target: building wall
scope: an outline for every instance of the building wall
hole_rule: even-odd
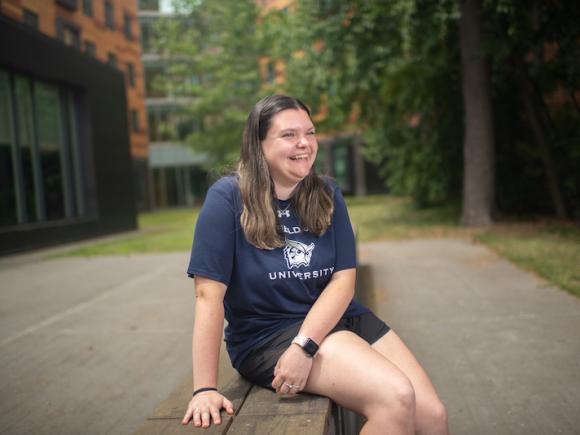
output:
[[[132,179],[132,162],[129,143],[125,81],[123,74],[118,70],[86,56],[74,49],[12,20],[0,16],[0,41],[11,41],[0,45],[0,69],[6,78],[6,72],[13,84],[18,78],[28,81],[34,91],[36,84],[59,90],[62,96],[67,93],[74,96],[74,115],[70,119],[71,128],[68,134],[74,135],[81,152],[77,163],[71,163],[82,179],[77,183],[82,186],[78,191],[87,206],[53,217],[36,213],[29,216],[19,217],[17,224],[0,225],[0,255],[89,237],[136,229],[136,212]],[[10,97],[8,91],[1,94],[4,106],[12,114],[0,113],[6,125],[17,125],[7,137],[11,156],[2,160],[7,169],[18,167],[23,151],[21,140],[18,133],[18,118],[21,114],[13,110],[23,102]],[[41,187],[49,182],[41,168],[38,183]],[[41,127],[35,119],[33,106],[32,130],[38,132]],[[11,200],[3,190],[2,201]],[[39,153],[38,145],[32,144],[32,151]]]
[[[72,10],[66,7],[58,0],[0,0],[0,13],[16,22],[26,22],[26,15],[36,14],[39,32],[50,37],[58,39],[62,38],[59,26],[71,27],[78,32],[79,42],[78,51],[91,56],[88,44],[94,44],[94,58],[104,63],[109,63],[109,55],[113,54],[116,59],[116,67],[125,75],[127,104],[127,117],[130,136],[131,154],[135,161],[135,168],[147,167],[148,157],[147,112],[145,106],[144,75],[141,59],[140,32],[137,14],[137,0],[109,0],[113,13],[113,28],[108,27],[105,16],[105,8],[106,0],[73,0],[68,2],[76,5],[76,9]],[[136,183],[140,183],[138,191],[147,190],[146,171],[135,170]],[[149,192],[136,198],[139,208],[144,209],[148,208]],[[125,35],[125,16],[129,19],[130,36]],[[65,37],[65,44],[74,44],[71,40]],[[91,8],[85,8],[88,3]]]

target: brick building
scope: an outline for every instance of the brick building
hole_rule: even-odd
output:
[[[0,144],[0,253],[7,253],[136,228],[136,203],[143,208],[148,206],[147,169],[148,148],[136,0],[0,0]]]
[[[139,26],[137,15],[137,0],[0,0],[0,13],[6,17],[25,24],[45,35],[54,38],[88,56],[119,69],[125,76],[127,107],[127,118],[130,128],[129,133],[135,178],[135,192],[138,209],[149,209],[147,116],[145,106],[144,77],[141,56]]]

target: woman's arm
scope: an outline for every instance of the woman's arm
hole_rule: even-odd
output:
[[[192,348],[193,374],[193,390],[210,387],[217,388],[220,345],[224,321],[223,299],[227,287],[222,283],[206,278],[195,276],[195,285],[196,300]],[[229,414],[233,414],[233,406],[231,402],[216,391],[206,391],[196,394],[191,400],[181,424],[186,424],[192,419],[195,426],[209,427],[210,423],[210,416],[215,424],[221,424],[220,411],[224,407]]]
[[[339,271],[333,274],[332,278],[310,310],[302,324],[299,334],[310,338],[320,344],[331,330],[338,322],[346,310],[354,295],[356,274],[356,269],[352,268]],[[298,345],[291,345],[280,358],[274,371],[275,377],[272,383],[273,388],[279,393],[286,394],[293,394],[303,389],[305,385],[312,366],[312,360]]]
[[[310,338],[318,344],[320,344],[333,327],[337,324],[340,319],[345,312],[354,295],[355,290],[356,270],[354,268],[339,271],[333,274],[332,278],[308,313],[300,329],[299,334]]]

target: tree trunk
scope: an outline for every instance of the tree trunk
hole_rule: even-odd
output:
[[[357,132],[353,137],[352,149],[353,151],[354,180],[354,190],[355,196],[366,196],[367,191],[366,186],[366,175],[363,156],[362,155],[362,135]]]
[[[462,82],[464,101],[465,122],[463,204],[461,220],[461,225],[472,226],[488,225],[492,223],[492,210],[495,199],[494,177],[495,173],[494,137],[488,68],[481,42],[482,37],[481,22],[481,0],[461,0],[461,15],[459,27],[462,69]]]

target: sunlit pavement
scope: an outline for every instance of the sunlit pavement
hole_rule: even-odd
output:
[[[130,434],[168,394],[191,372],[191,336],[194,302],[193,281],[185,275],[188,253],[123,257],[74,258],[38,261],[0,260],[0,398],[0,434]]]
[[[451,434],[576,434],[580,428],[580,300],[519,269],[483,246],[460,240],[417,240],[413,241],[364,244],[361,248],[362,261],[372,265],[373,292],[364,296],[406,342],[428,372],[448,409]]]

